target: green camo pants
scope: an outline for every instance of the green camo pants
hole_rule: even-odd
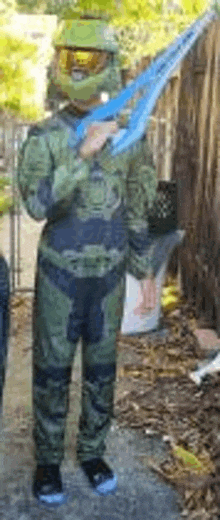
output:
[[[36,280],[33,320],[33,401],[35,456],[38,464],[60,464],[64,456],[64,439],[66,418],[69,407],[69,386],[74,355],[79,338],[82,338],[82,373],[82,404],[77,445],[77,457],[81,462],[97,456],[102,456],[105,449],[105,440],[108,432],[113,411],[114,390],[116,366],[116,334],[121,325],[125,287],[124,269],[122,265],[117,271],[112,271],[104,278],[76,278],[64,269],[58,269],[39,253]]]

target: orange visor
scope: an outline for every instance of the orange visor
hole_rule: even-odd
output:
[[[109,53],[104,51],[88,50],[84,50],[63,48],[59,50],[58,65],[61,70],[71,74],[73,68],[81,68],[86,69],[88,73],[94,74],[100,72],[107,65],[109,58]]]

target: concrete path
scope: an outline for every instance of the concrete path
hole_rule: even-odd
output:
[[[46,520],[50,518],[62,520],[164,520],[180,520],[180,509],[178,505],[178,497],[173,489],[161,482],[140,460],[143,451],[146,462],[148,456],[152,455],[152,451],[158,450],[158,457],[161,449],[159,444],[151,447],[141,440],[137,434],[127,429],[121,430],[114,424],[108,438],[108,446],[105,459],[112,465],[118,476],[118,489],[115,495],[102,498],[94,495],[83,474],[79,467],[71,467],[71,464],[64,464],[62,468],[63,482],[69,494],[69,502],[58,509],[50,511],[42,506],[39,507],[31,493],[31,471],[24,475],[21,471],[13,475],[13,480],[7,484],[8,490],[0,502],[0,517],[4,520]]]

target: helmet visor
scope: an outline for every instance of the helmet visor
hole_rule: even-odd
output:
[[[73,70],[82,70],[88,74],[95,74],[100,72],[107,66],[110,57],[110,53],[103,51],[79,49],[61,48],[58,51],[58,68],[63,72],[72,75]]]

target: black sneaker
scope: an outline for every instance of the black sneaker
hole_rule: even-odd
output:
[[[50,465],[38,465],[36,470],[34,482],[33,487],[33,493],[35,497],[40,502],[48,506],[59,506],[67,501],[67,495],[63,493],[63,489],[60,472],[59,465],[54,464]]]
[[[104,461],[103,459],[99,458],[94,458],[87,461],[81,463],[81,467],[88,478],[95,491],[94,490],[95,494],[101,495],[105,495],[112,494],[116,491],[117,485],[117,478],[112,471]]]

